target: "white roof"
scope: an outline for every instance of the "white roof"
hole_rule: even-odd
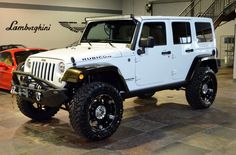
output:
[[[145,20],[196,20],[211,21],[211,19],[210,18],[200,17],[194,17],[178,16],[133,16],[136,20],[140,21]],[[91,17],[84,19],[87,21],[96,21],[113,20],[127,20],[132,19],[132,15],[122,15],[120,16],[111,16],[95,17]]]
[[[157,20],[164,19],[177,20],[181,20],[185,19],[189,20],[192,19],[197,20],[201,19],[205,20],[209,20],[211,18],[199,17],[194,17],[180,16],[138,16],[134,18],[137,18],[135,19],[146,20],[150,20],[159,19]]]

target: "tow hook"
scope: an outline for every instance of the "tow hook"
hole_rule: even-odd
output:
[[[10,91],[11,94],[13,95],[17,95],[16,88],[17,87],[13,86],[12,87]]]
[[[36,92],[35,95],[36,100],[39,102],[41,101],[41,94],[42,96],[41,92]]]

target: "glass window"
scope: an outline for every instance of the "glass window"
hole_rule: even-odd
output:
[[[121,20],[117,21],[111,21],[93,22],[89,23],[87,27],[81,40],[81,42],[102,42],[121,43],[131,43],[136,25],[133,20]]]
[[[192,42],[191,34],[190,23],[188,22],[173,22],[172,24],[173,36],[174,44],[188,44]]]
[[[157,22],[153,23],[144,23],[141,35],[141,38],[149,38],[147,37],[151,36],[153,37],[155,41],[155,45],[166,45],[166,30],[165,23],[163,22]]]
[[[7,52],[2,52],[4,53],[0,53],[0,62],[3,62],[4,63],[8,66],[13,66],[14,64],[12,58],[11,53]]]
[[[196,31],[196,35],[199,43],[200,42],[212,42],[213,40],[212,30],[211,25],[210,23],[196,22],[195,25]]]

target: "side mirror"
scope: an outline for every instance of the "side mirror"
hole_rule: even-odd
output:
[[[154,47],[155,43],[155,41],[154,37],[150,36],[147,38],[141,38],[139,44],[139,46],[143,48],[148,48],[146,47],[150,48]]]
[[[0,62],[0,67],[4,68],[8,68],[8,67],[4,62]]]

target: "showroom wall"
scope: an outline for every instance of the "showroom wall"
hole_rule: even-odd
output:
[[[34,47],[55,48],[64,47],[79,39],[81,34],[78,30],[85,26],[81,23],[84,22],[84,17],[97,16],[118,15],[122,14],[122,2],[118,0],[88,0],[90,1],[82,0],[49,0],[51,1],[45,0],[38,1],[26,0],[10,0],[6,1],[0,0],[0,17],[1,21],[0,28],[0,45],[7,44],[16,43],[23,44],[29,47]]]
[[[234,66],[233,69],[234,67],[233,73],[233,78],[235,83],[236,81],[236,47],[234,47]],[[235,18],[235,23],[234,27],[235,33],[234,32],[235,39],[236,37],[236,20]],[[235,46],[236,44],[236,39],[235,40]]]
[[[191,3],[189,2],[180,2],[174,3],[176,2],[172,2],[170,3],[155,3],[153,6],[153,15],[166,16],[177,16]]]
[[[145,6],[148,2],[148,0],[122,0],[122,10],[124,15],[130,14],[139,15],[147,15],[147,16],[151,14],[149,13],[145,10]]]
[[[227,63],[231,63],[229,65],[232,63],[228,61],[226,50],[229,50],[233,48],[233,44],[229,43],[230,44],[224,43],[225,38],[230,37],[234,37],[235,35],[235,20],[232,20],[232,21],[225,23],[227,24],[221,23],[224,25],[219,26],[215,31],[216,34],[217,48],[219,51],[219,57],[221,60],[222,65],[227,65]]]

